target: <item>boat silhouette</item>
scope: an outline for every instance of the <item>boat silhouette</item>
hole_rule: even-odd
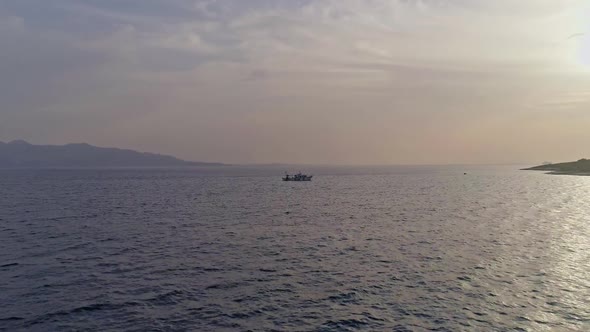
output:
[[[292,175],[287,174],[289,173],[285,173],[285,176],[281,179],[284,181],[311,181],[313,175],[309,175],[303,174],[300,172],[299,173]]]

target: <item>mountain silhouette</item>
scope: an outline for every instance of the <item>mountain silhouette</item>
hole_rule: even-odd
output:
[[[6,143],[0,141],[0,168],[17,168],[84,167],[184,167],[207,166],[222,166],[222,163],[211,163],[186,161],[170,156],[151,153],[145,153],[126,149],[97,147],[84,143],[60,145],[34,145],[22,140],[16,140]]]

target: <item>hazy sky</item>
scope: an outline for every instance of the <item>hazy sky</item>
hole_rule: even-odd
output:
[[[0,140],[23,139],[36,143],[84,142],[171,154],[190,160],[254,163],[281,162],[349,164],[496,163],[556,161],[590,157],[590,2],[584,0],[118,0],[0,0]]]

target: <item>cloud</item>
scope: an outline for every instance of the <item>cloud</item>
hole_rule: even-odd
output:
[[[173,0],[164,2],[153,0],[58,0],[52,1],[10,0],[0,3],[0,99],[4,102],[0,114],[0,139],[24,138],[55,142],[88,140],[94,143],[174,153],[187,158],[229,161],[375,162],[444,162],[453,158],[434,152],[435,141],[461,145],[459,137],[450,133],[464,133],[464,138],[491,144],[470,129],[484,119],[496,124],[488,134],[510,123],[522,123],[529,113],[549,120],[563,108],[576,115],[588,107],[588,78],[581,61],[578,40],[566,41],[568,36],[587,29],[583,12],[587,2],[575,0],[474,1],[460,0],[250,0]],[[295,157],[280,147],[293,142],[311,147]],[[470,161],[468,150],[458,149],[454,159]],[[411,150],[428,152],[432,160],[419,159]],[[361,152],[347,156],[350,146]],[[533,130],[527,136],[541,135]]]

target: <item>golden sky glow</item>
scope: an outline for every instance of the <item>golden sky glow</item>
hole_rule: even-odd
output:
[[[11,0],[0,3],[0,67],[4,74],[0,80],[0,141],[21,138],[37,143],[83,142],[167,153],[194,160],[256,163],[279,162],[348,164],[528,163],[588,157],[590,137],[590,22],[588,1],[568,0],[479,1],[455,0],[315,0],[295,1],[175,0],[163,2],[73,1],[65,0],[30,2]]]

